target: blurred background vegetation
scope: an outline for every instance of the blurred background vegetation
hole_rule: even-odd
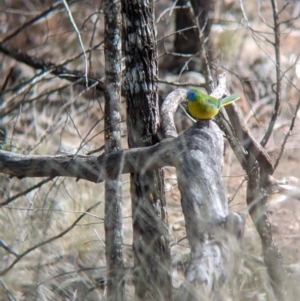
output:
[[[31,0],[0,0],[0,137],[2,149],[24,154],[46,155],[103,153],[104,139],[104,95],[96,85],[86,88],[77,81],[69,81],[67,70],[85,72],[85,65],[77,35],[63,6],[51,1]],[[0,272],[6,269],[18,254],[64,231],[89,208],[100,201],[99,205],[81,219],[69,232],[53,241],[28,253],[0,279],[0,300],[104,300],[105,290],[104,201],[104,186],[70,178],[40,179],[35,178],[17,179],[0,174],[0,241]],[[277,0],[281,45],[275,45],[273,12],[270,0],[247,1],[215,0],[213,13],[210,17],[209,53],[215,75],[226,71],[231,92],[242,96],[237,105],[247,124],[257,140],[261,140],[269,124],[274,109],[277,60],[274,49],[279,48],[281,92],[282,104],[275,127],[266,149],[273,159],[278,156],[299,99],[300,55],[300,1]],[[198,52],[199,44],[192,29],[184,30],[190,25],[181,13],[185,2],[161,0],[154,3],[159,67],[159,94],[161,99],[181,84],[200,84],[204,82],[201,57]],[[291,277],[296,301],[300,294],[297,283],[300,279],[299,252],[300,205],[295,198],[274,194],[270,199],[268,208],[274,236],[283,254],[285,266]],[[101,1],[68,1],[75,22],[79,30],[85,50],[90,50],[87,54],[88,74],[91,79],[104,79],[104,18]],[[261,255],[261,243],[251,220],[247,217],[245,236],[243,240],[243,264],[235,289],[240,291],[241,300],[271,300],[265,267]],[[165,168],[165,179],[173,264],[172,279],[176,290],[182,281],[189,251],[174,168]],[[229,146],[226,148],[223,177],[230,201],[230,210],[247,213],[245,198],[245,174]],[[278,179],[287,178],[293,186],[299,187],[300,172],[299,163],[300,130],[299,113],[297,113],[294,127],[274,176]],[[123,211],[124,257],[126,268],[126,295],[131,299],[133,289],[131,271],[133,266],[132,243],[132,227],[129,176],[123,174]],[[63,64],[66,69],[65,79],[25,63],[14,55],[14,48],[46,63]],[[180,109],[176,116],[178,130],[182,131],[193,123]],[[122,147],[127,149],[126,112],[125,103],[122,101]],[[52,7],[49,12],[8,39],[9,35],[21,28],[31,19]],[[11,55],[3,52],[4,39],[11,50]]]

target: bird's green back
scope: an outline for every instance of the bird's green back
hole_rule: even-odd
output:
[[[187,91],[188,108],[189,112],[194,118],[201,119],[209,119],[213,117],[218,114],[220,108],[233,102],[241,98],[235,95],[230,95],[225,97],[221,99],[217,99],[216,97],[209,95],[196,88],[192,88]]]

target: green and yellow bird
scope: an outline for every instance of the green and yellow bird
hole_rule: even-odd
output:
[[[225,106],[241,98],[236,95],[230,95],[221,99],[217,99],[216,97],[211,96],[204,93],[200,90],[196,88],[192,88],[187,91],[188,107],[189,112],[194,118],[199,119],[210,119],[216,115],[217,115],[221,107]]]

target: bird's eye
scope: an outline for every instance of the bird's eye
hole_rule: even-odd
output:
[[[192,101],[196,99],[196,95],[195,91],[191,90],[189,90],[188,93],[188,100]]]

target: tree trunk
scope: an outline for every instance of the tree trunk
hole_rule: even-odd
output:
[[[194,0],[190,1],[184,0],[175,1],[177,7],[182,6],[182,9],[178,9],[174,10],[175,16],[175,35],[174,48],[173,52],[183,54],[190,54],[202,58],[199,52],[204,45],[203,40],[207,42],[212,22],[212,18],[209,18],[213,11],[215,1],[211,0],[208,1],[204,0]],[[202,66],[195,61],[197,60],[192,60],[188,61],[186,57],[173,57],[172,59],[168,59],[161,62],[162,66],[175,74],[180,73],[185,69],[198,71],[202,69]]]
[[[146,298],[152,300],[172,300],[172,285],[169,271],[171,266],[165,196],[162,170],[149,171],[142,170],[138,173],[131,174],[131,185],[133,228],[133,245],[135,269],[134,273],[135,293],[137,300],[142,300]],[[156,134],[159,117],[157,90],[157,58],[153,18],[153,2],[140,0],[134,1],[123,0],[124,49],[126,62],[126,76],[125,83],[127,102],[127,115],[128,143],[130,148],[152,146],[156,141]]]
[[[241,216],[234,213],[228,215],[228,202],[221,175],[222,171],[224,142],[222,133],[216,124],[210,120],[200,120],[178,137],[176,132],[173,115],[180,103],[186,100],[187,91],[183,89],[177,89],[170,93],[161,106],[162,130],[166,137],[176,137],[173,142],[175,146],[167,148],[174,152],[173,157],[161,153],[161,158],[173,160],[170,165],[176,167],[178,185],[182,197],[181,202],[186,225],[187,235],[191,249],[190,261],[186,273],[185,281],[181,286],[176,297],[177,301],[227,300],[231,293],[233,281],[239,265],[238,256],[240,252],[239,241],[243,234],[244,222]],[[223,95],[227,89],[225,73],[219,77],[219,86],[213,91],[214,95]]]
[[[182,155],[177,159],[176,166],[178,184],[182,197],[182,207],[185,218],[187,235],[191,249],[191,259],[186,274],[186,278],[180,289],[176,300],[181,301],[224,300],[229,300],[230,290],[238,265],[239,244],[237,240],[240,235],[232,225],[238,225],[239,230],[243,228],[237,215],[228,215],[228,202],[221,175],[223,155],[223,140],[221,131],[213,121],[199,121],[178,138],[178,152]]]
[[[105,14],[105,39],[106,43],[105,52],[105,70],[106,78],[105,101],[105,152],[115,152],[120,150],[121,146],[121,128],[120,123],[121,119],[120,112],[121,82],[121,32],[122,28],[121,15],[121,1],[116,1],[104,0]],[[107,274],[107,300],[116,301],[120,301],[125,299],[124,292],[124,268],[122,246],[123,242],[122,223],[122,188],[121,175],[117,174],[116,176],[105,181],[105,238],[106,252]]]
[[[290,299],[287,281],[288,277],[283,265],[283,260],[282,255],[273,237],[267,206],[268,195],[265,190],[266,182],[263,180],[265,171],[262,174],[259,167],[255,167],[248,173],[247,194],[246,199],[250,216],[255,225],[261,239],[264,259],[270,278],[270,282],[277,299],[281,301]]]

